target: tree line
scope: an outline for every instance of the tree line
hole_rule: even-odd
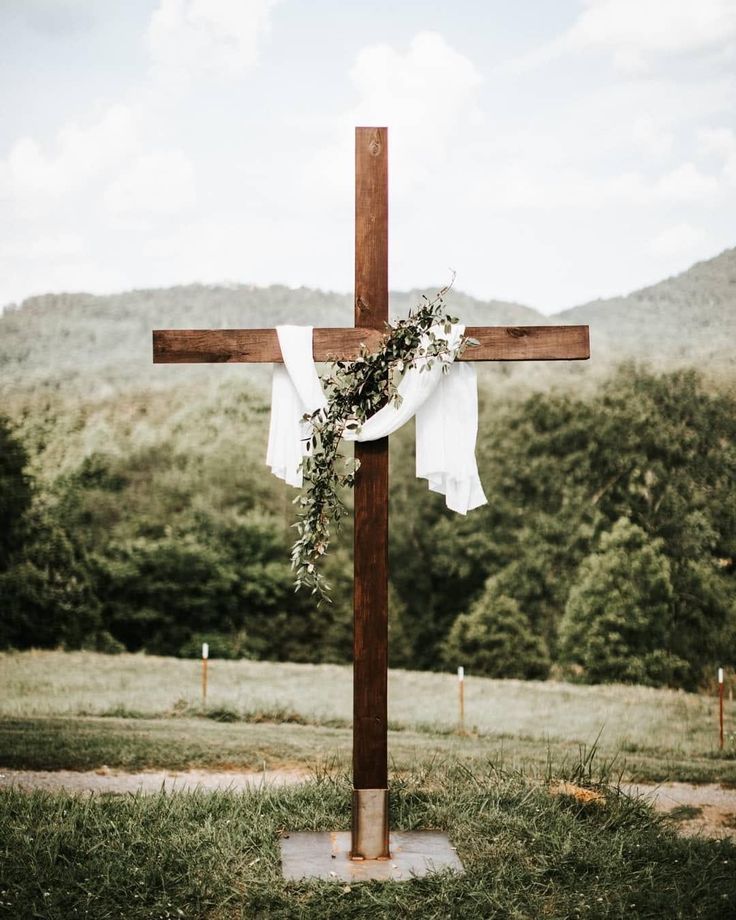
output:
[[[709,390],[695,371],[655,374],[628,364],[589,393],[538,393],[522,401],[483,399],[477,456],[489,504],[464,518],[447,513],[440,499],[414,478],[411,430],[393,438],[391,502],[391,652],[393,665],[427,670],[464,664],[470,672],[502,677],[544,678],[550,674],[589,682],[626,681],[695,689],[713,664],[731,662],[736,646],[736,501],[736,401],[729,393]],[[32,454],[9,418],[0,422],[0,647],[63,646],[192,656],[208,640],[212,655],[302,661],[349,661],[351,652],[351,539],[339,535],[327,564],[334,604],[320,607],[309,594],[293,591],[288,549],[293,539],[290,497],[264,485],[265,469],[252,463],[234,484],[224,471],[218,482],[218,500],[199,501],[207,469],[198,469],[164,442],[126,454],[93,451],[72,470],[43,481],[30,475]]]

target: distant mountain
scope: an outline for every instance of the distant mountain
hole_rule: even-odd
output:
[[[696,364],[706,370],[732,373],[736,368],[736,248],[732,248],[709,260],[700,262],[681,274],[625,296],[591,302],[562,312],[550,319],[563,323],[583,323],[591,326],[591,349],[597,357],[602,351],[610,361],[625,358],[645,360],[654,367],[669,367],[673,365]]]
[[[153,367],[151,360],[151,329],[156,328],[220,328],[273,326],[285,323],[308,323],[325,326],[347,326],[353,324],[353,308],[351,295],[282,286],[258,287],[247,285],[210,286],[192,285],[164,289],[138,290],[103,297],[87,294],[49,294],[28,299],[19,306],[7,308],[0,318],[0,386],[15,390],[41,385],[58,389],[78,389],[91,396],[139,385],[166,386],[167,382],[222,373],[220,369],[201,367]],[[538,312],[516,304],[499,302],[482,303],[454,290],[448,297],[448,307],[469,322],[488,324],[532,324],[546,321]],[[392,316],[405,315],[411,306],[419,302],[423,291],[392,293],[391,300]]]
[[[353,324],[351,295],[275,286],[260,288],[248,285],[192,285],[153,290],[137,290],[114,295],[50,294],[30,299],[0,315],[0,385],[7,393],[42,388],[94,397],[140,387],[169,388],[185,381],[210,379],[222,369],[202,367],[154,367],[151,362],[151,328],[270,326],[286,322],[341,326]],[[447,297],[448,308],[469,324],[512,325],[585,322],[591,326],[592,361],[584,368],[578,364],[565,375],[558,366],[553,378],[562,381],[603,370],[625,359],[645,360],[656,368],[697,365],[713,373],[733,375],[736,337],[736,249],[732,249],[677,276],[628,295],[581,305],[551,317],[519,304],[496,301],[482,302],[453,289]],[[502,371],[508,379],[542,385],[551,371],[527,365]],[[391,297],[392,315],[404,315],[428,291],[394,292]],[[259,369],[252,369],[251,380],[266,379]]]
[[[349,304],[348,296],[280,286],[261,288],[246,285],[220,286],[189,285],[165,289],[137,290],[103,297],[86,294],[49,294],[28,299],[17,308],[7,309],[0,318],[0,383],[13,389],[44,383],[49,386],[107,393],[129,386],[162,385],[190,376],[207,375],[208,368],[154,368],[151,359],[151,329],[256,326],[305,321],[307,316],[322,324],[345,325]]]

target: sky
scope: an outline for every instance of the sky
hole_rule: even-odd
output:
[[[736,2],[728,0],[389,0],[1,0],[0,16],[0,306],[48,291],[109,292],[196,282],[303,285],[347,293],[353,284],[353,146],[355,125],[388,125],[390,169],[390,285],[394,289],[442,287],[456,272],[455,286],[477,297],[518,301],[547,313],[648,285],[736,245]]]

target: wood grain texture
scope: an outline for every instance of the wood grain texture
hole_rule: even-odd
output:
[[[354,496],[354,588],[353,784],[356,789],[380,789],[388,787],[387,717],[388,619],[388,480],[389,466],[388,437],[373,442],[355,445],[355,454],[361,465],[356,477]],[[387,130],[383,128],[356,128],[355,247],[355,326],[375,329],[380,336],[388,319],[388,213]]]
[[[460,360],[475,361],[571,360],[587,360],[590,356],[589,327],[585,325],[569,325],[567,326],[505,326],[467,327],[466,335],[477,340],[481,345],[474,347],[468,347]]]
[[[276,329],[260,328],[254,329],[188,330],[154,330],[153,335],[153,354],[155,363],[265,363],[282,362]],[[362,343],[375,350],[381,340],[381,330],[349,328],[315,328],[313,335],[313,352],[315,360],[320,361],[358,356]]]
[[[154,330],[153,335],[153,363],[265,363],[280,362],[282,358],[275,329],[260,328],[254,329],[172,330]],[[480,347],[468,348],[460,360],[479,361],[565,360],[584,360],[590,357],[588,326],[572,326],[468,327],[465,334],[480,341]],[[323,362],[338,358],[349,359],[357,356],[363,344],[373,351],[379,344],[384,327],[382,322],[374,328],[315,328],[313,353],[316,361]],[[367,307],[360,307],[360,312],[365,324]]]

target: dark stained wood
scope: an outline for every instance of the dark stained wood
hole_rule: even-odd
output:
[[[388,598],[388,476],[389,468],[388,437],[377,441],[355,445],[355,455],[361,461],[354,488],[354,593],[353,784],[356,789],[388,788],[387,737]],[[388,318],[388,209],[387,130],[383,128],[360,128],[356,129],[355,274],[355,325],[382,331]]]
[[[153,332],[153,349],[154,363],[205,363],[280,362],[282,358],[275,329],[214,329],[210,330],[157,330]],[[559,360],[584,360],[590,357],[588,326],[467,327],[466,334],[482,343],[478,347],[468,348],[460,360],[484,361]],[[357,356],[362,344],[373,350],[379,345],[385,321],[375,328],[366,327],[367,308],[361,299],[362,328],[315,328],[313,354],[316,361],[326,361],[336,358],[348,359]]]
[[[480,342],[480,346],[467,348],[460,360],[477,361],[569,360],[585,360],[590,358],[589,327],[585,325],[571,325],[567,326],[531,326],[467,327],[466,335]]]
[[[265,363],[282,362],[276,329],[197,330],[156,330],[153,334],[154,363],[239,363],[246,362]],[[372,328],[358,329],[350,328],[315,328],[313,334],[313,354],[316,361],[327,361],[333,358],[345,358],[357,356],[363,343],[371,349],[376,348],[381,338],[381,331]]]

